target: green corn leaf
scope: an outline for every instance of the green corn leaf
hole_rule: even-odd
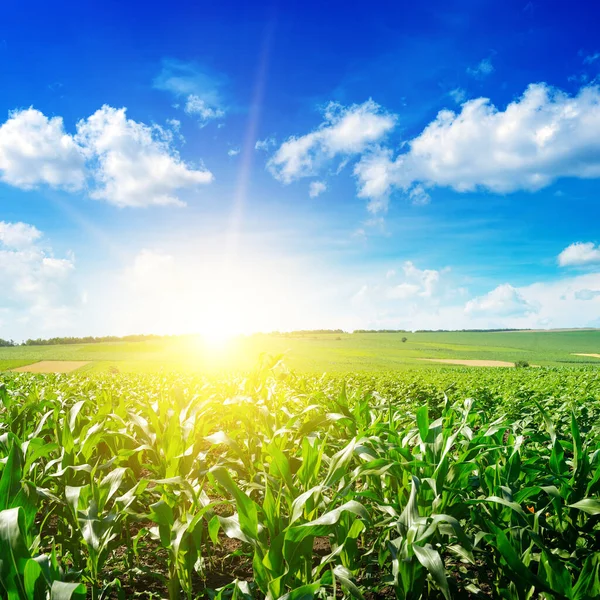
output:
[[[258,514],[256,504],[243,492],[240,489],[225,469],[221,467],[214,467],[210,472],[217,482],[234,497],[239,517],[239,526],[242,531],[249,539],[258,540]]]
[[[321,587],[320,581],[311,584],[303,585],[285,594],[276,600],[312,600]]]
[[[522,581],[538,588],[538,590],[553,593],[552,589],[535,575],[523,562],[511,544],[507,536],[502,530],[498,530],[495,536],[496,547],[513,572],[520,577]]]
[[[282,479],[292,495],[296,495],[290,463],[284,453],[279,449],[275,443],[271,443],[268,448],[268,453],[272,460],[270,467],[270,473]]]
[[[574,600],[582,600],[590,598],[596,598],[600,597],[600,552],[596,552],[586,558],[581,572],[573,589],[573,596]]]
[[[23,581],[27,600],[36,600],[44,595],[46,585],[41,566],[35,560],[31,559],[25,563],[25,567],[23,573]]]
[[[173,509],[164,501],[160,501],[151,505],[150,506],[150,511],[149,518],[154,522],[161,526],[172,527],[174,523],[174,518]]]
[[[428,408],[426,404],[416,411],[416,419],[419,432],[420,436],[422,442],[426,442],[429,432],[429,425]]]
[[[556,440],[556,433],[554,424],[550,416],[546,410],[537,402],[535,403],[538,409],[542,415],[547,430],[550,436],[552,443],[554,444]]]
[[[208,532],[211,540],[216,546],[219,542],[218,538],[218,534],[220,527],[220,522],[218,516],[214,515],[210,520],[208,524]]]
[[[568,570],[561,560],[551,553],[543,550],[540,560],[541,568],[538,573],[550,586],[554,590],[565,597],[571,599],[573,595],[571,576]]]
[[[353,457],[354,451],[358,441],[354,438],[341,450],[334,455],[331,459],[328,473],[323,484],[326,486],[332,486],[348,473],[349,465]]]
[[[350,501],[337,508],[326,513],[317,519],[307,523],[293,527],[287,530],[286,535],[286,541],[293,541],[297,542],[302,540],[308,536],[313,536],[315,537],[325,535],[329,532],[331,526],[335,525],[339,520],[343,513],[348,512],[352,513],[365,519],[368,519],[368,514],[363,505],[355,501]]]
[[[496,496],[490,496],[484,501],[488,502],[501,504],[510,508],[520,516],[527,521],[527,516],[519,504],[504,499]]]
[[[57,581],[54,581],[51,588],[51,593],[50,600],[85,600],[87,591],[84,584],[73,583]]]
[[[23,459],[21,449],[15,439],[12,443],[7,461],[2,471],[2,475],[0,479],[0,510],[5,510],[12,506],[12,502],[21,490],[22,467]]]
[[[446,600],[450,600],[451,597],[447,579],[446,578],[444,565],[438,552],[429,545],[421,547],[413,544],[412,549],[419,561],[431,575],[433,579],[446,599]]]
[[[418,478],[411,476],[412,484],[409,499],[405,508],[399,518],[399,523],[403,525],[405,530],[410,529],[420,518],[417,502],[417,493],[420,487],[420,482]]]
[[[99,487],[102,491],[102,499],[101,508],[114,496],[121,486],[123,479],[128,470],[127,468],[117,467],[112,471],[99,483]]]
[[[337,565],[333,570],[333,574],[337,580],[339,580],[342,586],[351,596],[360,600],[364,599],[363,595],[357,586],[354,582],[352,578],[352,574],[347,568],[342,565]]]
[[[587,498],[577,502],[569,505],[569,507],[577,509],[591,515],[596,515],[600,514],[600,498]]]
[[[24,536],[24,514],[22,508],[18,507],[0,511],[0,580],[9,593],[13,594],[15,598],[27,599],[24,578],[24,573],[27,563],[31,557]]]

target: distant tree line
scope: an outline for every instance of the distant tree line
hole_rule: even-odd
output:
[[[415,330],[415,333],[446,333],[479,332],[483,333],[498,332],[525,331],[530,331],[530,328],[500,328],[496,329],[455,329],[447,330],[449,329],[426,330]]]
[[[400,333],[408,333],[408,331],[407,330],[397,329],[381,329],[377,330],[361,329],[357,329],[359,330],[354,330],[354,333],[393,333],[391,334]]]
[[[28,339],[20,344],[12,340],[5,340],[0,338],[0,347],[12,347],[21,345],[28,346],[64,345],[75,344],[88,344],[108,342],[139,342],[172,338],[190,337],[187,335],[170,335],[137,334],[122,336],[111,336],[57,337],[46,339],[39,338],[35,339]],[[303,336],[325,334],[341,334],[348,333],[341,329],[316,329],[314,330],[296,330],[288,332],[275,331],[264,335],[283,336]],[[460,329],[452,330],[446,329],[428,330],[422,329],[413,331],[416,333],[429,333],[496,332],[527,331],[531,329],[501,328],[497,329]],[[403,329],[357,329],[353,333],[401,334],[414,333]],[[407,341],[404,337],[402,341]]]
[[[22,343],[27,346],[57,345],[84,344],[110,342],[137,342],[161,339],[173,336],[162,336],[150,334],[138,334],[140,335],[114,336],[101,336],[97,337],[93,336],[77,337],[57,337],[46,339],[29,339]],[[0,344],[1,345],[17,345],[13,343]]]
[[[284,332],[274,331],[266,335],[291,336],[315,335],[317,334],[342,334],[346,332],[341,329],[316,329],[314,330],[296,330],[288,332]]]

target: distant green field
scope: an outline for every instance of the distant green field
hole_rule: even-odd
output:
[[[133,342],[48,346],[21,346],[13,348],[0,348],[0,369],[5,370],[42,360],[67,360],[92,361],[83,371],[103,371],[117,369],[122,372],[191,371],[225,371],[249,369],[257,363],[261,353],[286,354],[285,362],[290,368],[306,372],[381,371],[420,367],[425,368],[440,368],[449,366],[418,360],[423,358],[469,360],[492,360],[512,362],[522,359],[537,365],[600,365],[600,359],[573,355],[576,353],[600,353],[600,330],[577,330],[542,332],[482,332],[382,334],[368,333],[346,334],[257,335],[233,339],[222,346],[205,345],[197,338],[189,337]]]

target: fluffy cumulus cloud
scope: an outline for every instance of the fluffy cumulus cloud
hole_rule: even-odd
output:
[[[327,186],[326,182],[322,181],[312,181],[309,186],[309,196],[314,199],[327,190]]]
[[[469,293],[461,284],[459,276],[449,268],[437,269],[421,268],[411,261],[405,261],[398,266],[370,275],[368,279],[356,286],[351,298],[353,316],[349,321],[354,328],[395,329],[419,329],[462,328],[468,319],[464,311],[464,305]]]
[[[169,92],[182,104],[185,113],[195,118],[202,128],[212,121],[222,120],[226,114],[226,110],[222,97],[223,78],[208,72],[195,63],[169,59],[164,60],[161,71],[154,81],[154,88]]]
[[[597,246],[593,243],[588,243],[578,242],[570,245],[561,252],[558,257],[558,264],[561,266],[577,266],[596,265],[600,264],[600,246]]]
[[[92,197],[105,200],[118,206],[182,205],[177,195],[178,190],[194,187],[212,181],[212,174],[203,168],[194,169],[181,160],[177,152],[171,147],[169,135],[159,127],[150,127],[127,118],[125,110],[104,106],[87,119],[78,122],[76,139],[92,158],[91,167],[96,186],[91,193]]]
[[[13,249],[26,248],[35,243],[43,234],[35,226],[21,222],[13,223],[0,221],[0,242],[4,247]]]
[[[446,276],[450,270],[419,269],[412,261],[405,261],[399,269],[389,269],[384,277],[369,282],[362,285],[353,297],[354,304],[361,307],[368,307],[376,313],[381,312],[381,308],[385,307],[385,312],[392,311],[394,307],[408,303],[414,305],[431,306],[451,294],[451,288]]]
[[[76,143],[72,136],[65,132],[62,117],[49,118],[37,110],[30,108],[11,112],[7,121],[0,126],[0,179],[9,184],[25,189],[30,189],[42,184],[75,191],[83,188],[85,181],[85,157],[81,147]]]
[[[575,97],[543,84],[529,85],[523,96],[508,105],[505,110],[500,110],[484,97],[465,102],[458,113],[448,110],[440,111],[435,120],[426,127],[421,134],[407,143],[405,151],[396,156],[392,150],[379,147],[365,154],[354,168],[360,195],[380,205],[385,205],[384,199],[396,188],[409,193],[417,186],[428,189],[434,186],[446,186],[462,193],[480,189],[497,193],[506,193],[518,190],[538,191],[561,177],[600,178],[600,89],[595,86],[583,87]]]
[[[551,281],[543,281],[521,286],[504,283],[482,293],[472,293],[463,284],[468,280],[469,286],[480,285],[476,280],[463,277],[458,271],[447,269],[422,269],[407,261],[399,268],[389,269],[357,283],[350,294],[353,317],[347,320],[356,328],[433,329],[477,329],[500,328],[532,329],[578,327],[600,327],[600,272],[588,273]],[[344,303],[338,303],[340,313]]]
[[[337,156],[346,157],[362,153],[369,146],[382,140],[395,126],[396,117],[384,110],[371,99],[361,104],[345,107],[337,103],[331,103],[324,109],[324,120],[316,130],[299,137],[292,136],[283,143],[268,161],[267,166],[271,173],[280,181],[287,183],[299,178],[313,175],[328,161]]]
[[[426,298],[432,298],[439,289],[440,277],[441,271],[430,269],[419,269],[410,261],[406,261],[401,268],[405,278],[405,285],[409,285],[414,290],[416,295]],[[392,294],[396,288],[392,288]]]
[[[509,317],[520,316],[536,312],[536,307],[530,302],[515,288],[509,284],[504,284],[497,287],[485,295],[473,299],[467,302],[465,306],[465,311],[468,315],[477,313],[495,317]]]
[[[224,110],[210,105],[205,99],[195,94],[192,94],[187,97],[185,105],[185,112],[190,115],[197,116],[202,127],[212,120],[223,118],[225,114]]]
[[[80,296],[76,293],[72,279],[75,268],[74,256],[55,257],[51,249],[40,241],[42,234],[38,229],[29,224],[0,222],[0,278],[2,285],[0,296],[0,309],[6,318],[6,322],[0,321],[4,329],[8,329],[16,323],[36,323],[36,327],[44,329],[52,326],[61,324],[60,317],[65,316],[72,307],[79,302]]]
[[[202,166],[194,167],[183,161],[174,147],[172,130],[137,122],[126,117],[126,110],[104,106],[91,116],[78,122],[74,136],[66,132],[61,117],[49,118],[33,108],[11,113],[8,120],[0,127],[0,180],[23,189],[30,189],[44,184],[69,191],[89,190],[91,196],[119,206],[182,205],[183,201],[179,197],[180,192],[212,181],[212,174]]]

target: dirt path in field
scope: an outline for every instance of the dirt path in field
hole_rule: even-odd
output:
[[[19,367],[12,369],[12,371],[17,372],[46,373],[65,373],[70,372],[90,363],[92,361],[71,361],[49,360],[44,360],[32,364]]]
[[[443,359],[421,358],[417,360],[440,363],[460,365],[464,366],[487,367],[514,367],[514,363],[510,362],[494,360],[484,360],[466,359],[462,360],[456,359]]]
[[[581,356],[587,357],[600,358],[600,354],[596,353],[572,353],[572,355]]]

